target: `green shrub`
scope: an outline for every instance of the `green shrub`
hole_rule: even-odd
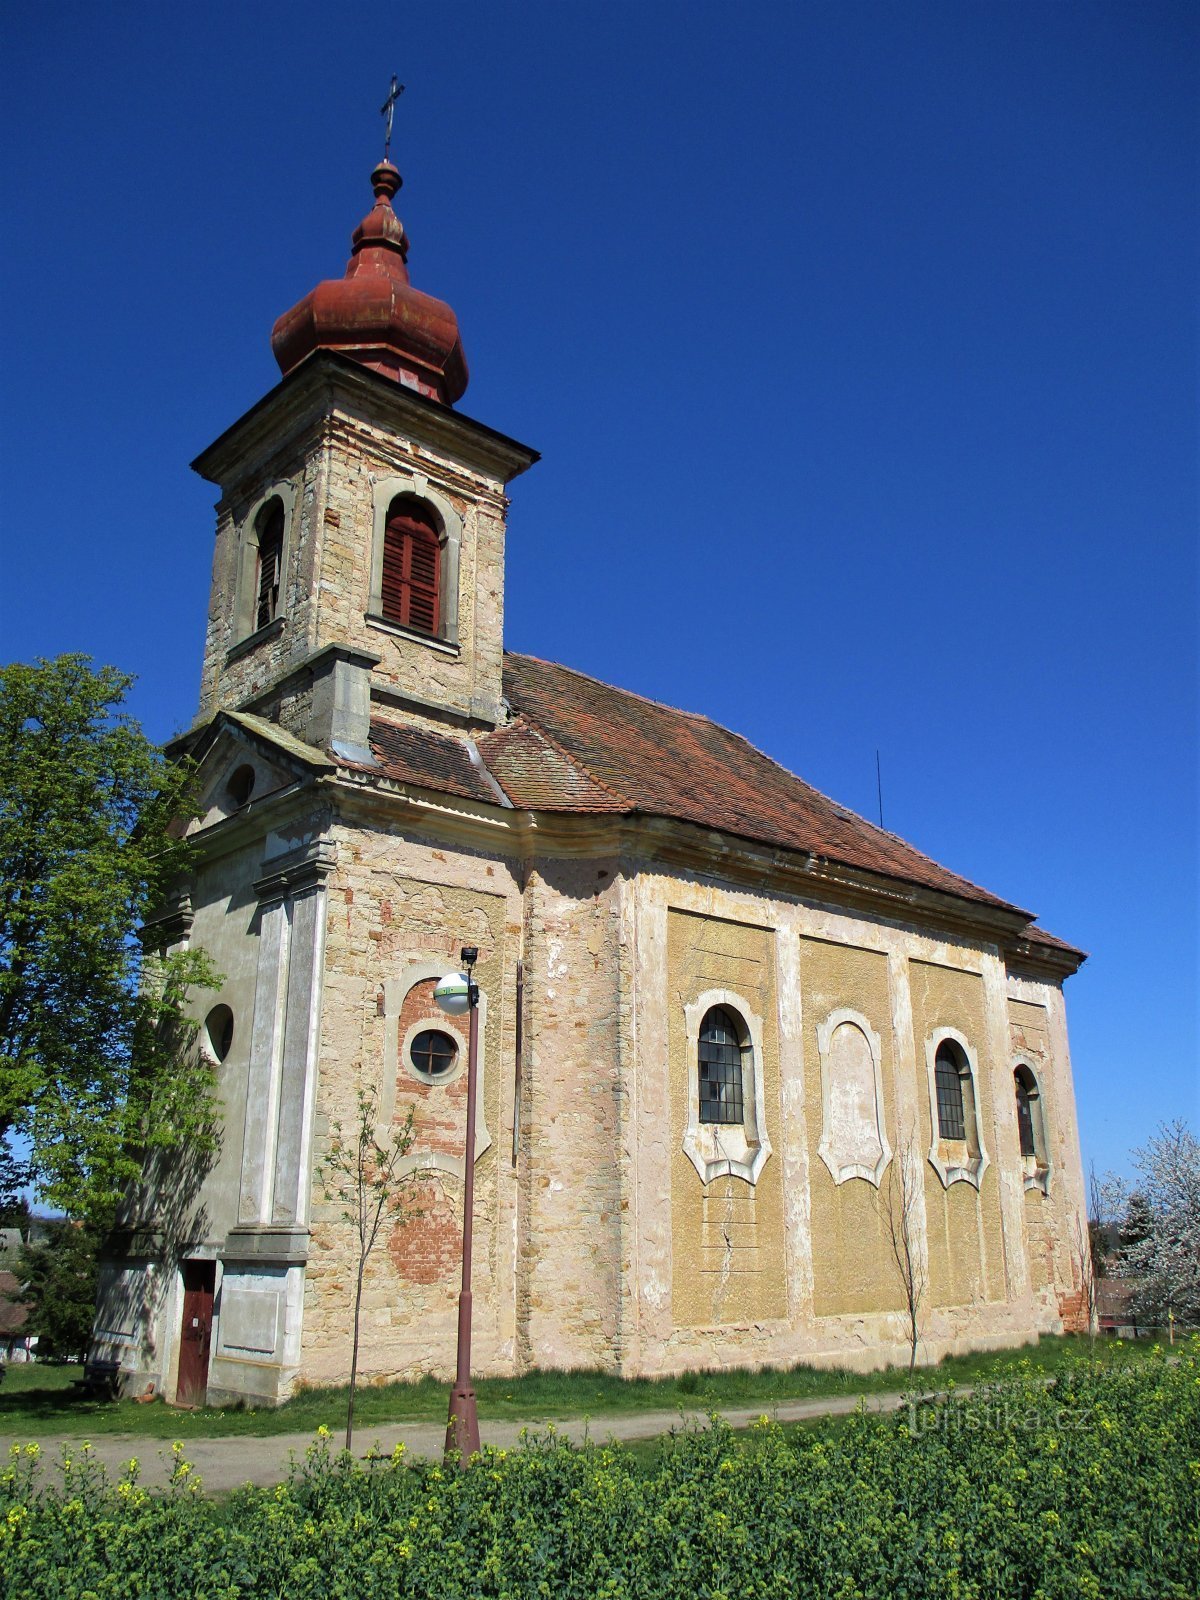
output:
[[[1200,1590],[1200,1365],[1194,1345],[1174,1364],[1163,1358],[1105,1371],[1081,1363],[1047,1387],[1033,1375],[977,1391],[970,1399],[881,1417],[862,1412],[839,1428],[791,1436],[766,1420],[742,1437],[722,1425],[675,1435],[649,1464],[615,1447],[571,1448],[549,1433],[512,1452],[488,1451],[464,1472],[395,1458],[360,1466],[318,1439],[303,1466],[275,1489],[248,1489],[217,1503],[204,1497],[180,1453],[166,1492],[148,1493],[132,1468],[112,1483],[84,1453],[49,1474],[30,1445],[16,1454],[0,1483],[0,1567],[12,1593],[30,1597],[195,1597],[288,1596],[288,1600],[391,1597],[634,1600],[695,1596],[700,1600],[1110,1600],[1191,1600]]]

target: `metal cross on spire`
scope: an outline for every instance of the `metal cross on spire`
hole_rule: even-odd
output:
[[[386,130],[384,154],[384,161],[390,160],[390,147],[392,135],[394,106],[397,100],[404,91],[405,86],[398,84],[396,76],[392,75],[390,91],[384,104],[381,108],[380,114],[384,117]]]

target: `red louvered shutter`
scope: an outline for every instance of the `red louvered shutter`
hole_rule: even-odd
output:
[[[282,508],[277,500],[259,517],[258,544],[259,552],[255,623],[256,628],[264,627],[277,616],[278,608],[284,520]]]
[[[381,609],[384,619],[436,636],[440,621],[440,581],[441,551],[436,530],[425,507],[414,499],[403,497],[393,503],[385,531],[381,588]]]

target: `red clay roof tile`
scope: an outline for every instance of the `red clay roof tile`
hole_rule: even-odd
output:
[[[371,724],[371,747],[385,776],[393,780],[494,804],[498,796],[478,766],[473,761],[466,741],[420,728],[373,720]]]

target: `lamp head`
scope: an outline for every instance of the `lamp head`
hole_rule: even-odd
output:
[[[467,972],[455,972],[443,976],[436,985],[434,991],[434,1001],[446,1015],[454,1017],[465,1015],[470,1008],[471,979]]]

